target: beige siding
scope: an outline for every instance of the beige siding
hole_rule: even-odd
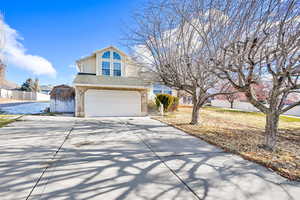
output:
[[[86,73],[94,73],[98,75],[102,75],[101,66],[100,68],[102,60],[108,61],[112,63],[114,60],[110,59],[102,59],[102,54],[107,51],[109,51],[113,52],[113,51],[117,52],[121,55],[122,59],[121,61],[122,71],[122,76],[127,77],[138,77],[138,67],[126,54],[119,50],[113,47],[109,47],[95,52],[90,56],[77,61],[79,69],[79,72]],[[112,64],[111,65],[111,75],[113,71],[113,69]]]
[[[127,61],[125,64],[125,76],[130,77],[138,77],[138,68],[133,62]]]
[[[96,73],[96,57],[91,57],[80,61],[80,72],[85,73]]]

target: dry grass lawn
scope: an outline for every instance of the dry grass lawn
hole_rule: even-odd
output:
[[[277,148],[273,153],[258,147],[263,143],[264,137],[265,116],[261,113],[236,111],[236,110],[225,109],[209,107],[205,107],[200,114],[200,125],[191,125],[189,124],[191,116],[191,108],[180,108],[178,112],[168,114],[163,117],[153,117],[153,118],[171,125],[188,133],[196,136],[210,143],[218,146],[227,151],[242,155],[246,159],[254,161],[274,170],[278,173],[292,180],[300,181],[300,118],[281,116],[279,124],[279,136]]]

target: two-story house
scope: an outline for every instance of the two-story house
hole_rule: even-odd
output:
[[[75,116],[84,117],[109,116],[143,116],[147,114],[147,103],[149,84],[145,83],[142,79],[138,77],[138,68],[130,58],[123,52],[113,46],[96,51],[89,56],[82,58],[76,62],[78,67],[79,72],[76,76],[73,82],[76,94],[75,101]]]

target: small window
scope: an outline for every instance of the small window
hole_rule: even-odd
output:
[[[121,63],[114,63],[113,74],[115,76],[121,76]]]
[[[113,59],[116,60],[121,60],[121,57],[118,53],[114,52],[113,53]]]
[[[105,51],[107,52],[103,53],[102,58],[109,59],[110,57],[110,51]]]
[[[104,62],[106,61],[102,62],[102,75],[106,75],[109,76],[110,74],[110,62]]]

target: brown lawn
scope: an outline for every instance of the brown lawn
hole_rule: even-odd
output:
[[[200,125],[191,125],[189,124],[191,116],[191,108],[180,108],[176,113],[170,113],[163,117],[153,117],[153,118],[171,125],[188,133],[196,136],[210,143],[218,146],[224,149],[224,150],[242,155],[246,159],[254,161],[274,170],[278,173],[292,180],[300,181],[300,118],[281,116],[279,126],[279,136],[277,148],[273,153],[258,147],[263,143],[264,137],[264,132],[265,118],[262,113],[246,112],[232,110],[219,108],[205,107],[200,114]]]

